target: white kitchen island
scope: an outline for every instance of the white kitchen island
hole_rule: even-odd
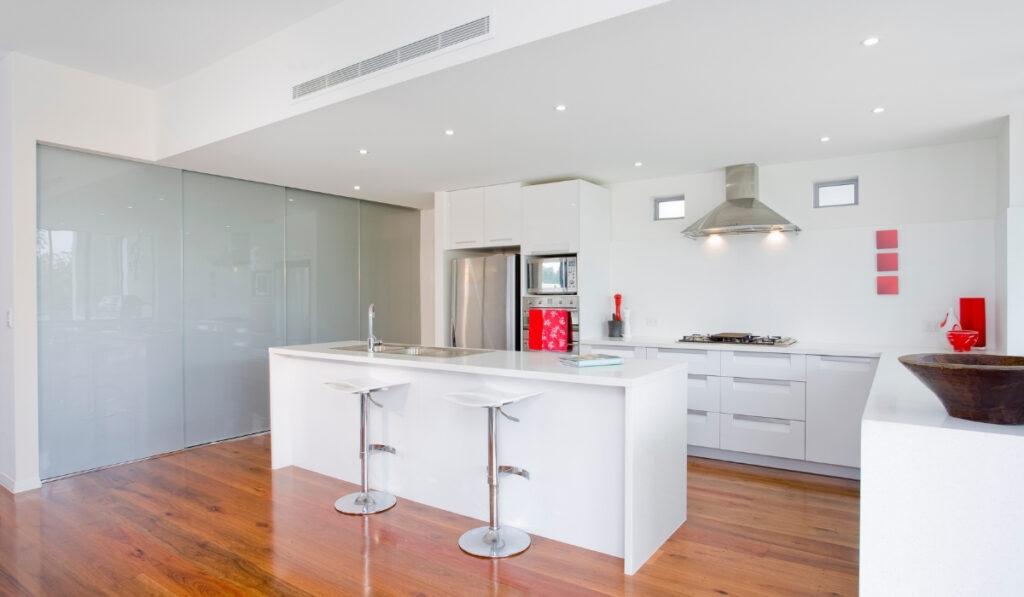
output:
[[[539,391],[543,394],[504,408],[521,423],[500,418],[499,463],[529,469],[530,480],[511,475],[501,479],[501,520],[533,534],[624,558],[625,573],[633,574],[686,519],[686,474],[687,364],[629,359],[622,365],[579,369],[561,364],[554,353],[493,351],[453,358],[441,358],[336,350],[357,341],[270,348],[272,468],[296,466],[354,483],[359,483],[359,396],[332,390],[324,382],[362,376],[404,385],[373,396],[384,408],[370,408],[370,442],[394,445],[398,454],[374,454],[370,460],[370,486],[403,498],[486,521],[488,504],[486,479],[487,441],[486,409],[462,407],[442,398],[443,393],[486,386],[509,391]]]
[[[862,438],[860,594],[867,597],[895,595],[936,597],[973,595],[996,596],[1021,595],[1024,579],[1024,516],[1019,515],[1024,498],[1024,482],[1020,470],[1024,457],[1024,426],[998,425],[968,421],[948,416],[937,397],[897,361],[899,355],[940,350],[910,348],[884,351],[863,417]]]

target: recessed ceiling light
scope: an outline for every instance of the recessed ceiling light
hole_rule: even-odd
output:
[[[643,163],[639,161],[634,162],[634,164],[635,167],[639,167],[643,166]]]
[[[359,190],[361,189],[361,186],[359,185],[354,185],[353,189],[358,191]]]
[[[448,129],[444,131],[444,134],[447,136],[453,136],[455,133],[455,131],[451,129]]]
[[[366,155],[368,154],[368,150],[366,149],[360,149],[359,152],[362,155]]]
[[[868,47],[874,46],[880,42],[879,38],[872,36],[862,40],[861,45]]]
[[[133,206],[132,205],[128,205],[127,208],[128,209],[133,209]]]
[[[565,111],[567,108],[567,106],[563,104],[558,104],[560,105],[556,105],[554,109],[557,111]]]
[[[290,197],[289,199],[288,197],[288,202],[293,202],[296,200],[292,197]]]
[[[828,136],[823,136],[820,138],[820,142],[825,143],[829,142],[832,139]]]
[[[880,106],[875,108],[871,111],[875,114],[880,114],[884,112],[885,108]]]
[[[224,227],[228,229],[231,228],[231,225],[225,225]]]

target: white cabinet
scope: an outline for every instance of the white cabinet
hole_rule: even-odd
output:
[[[805,425],[803,421],[798,421],[737,414],[723,414],[721,418],[720,437],[720,445],[721,449],[794,459],[804,459]]]
[[[712,458],[743,459],[727,452],[734,452],[803,461],[804,465],[778,460],[773,466],[818,472],[821,464],[855,468],[860,467],[860,429],[862,416],[879,360],[872,357],[806,355],[766,350],[704,350],[696,348],[607,346],[602,344],[585,347],[588,351],[684,362],[688,364],[687,444],[722,451],[721,455],[701,454]]]
[[[453,191],[448,194],[448,239],[447,248],[454,249],[519,245],[521,233],[521,212],[520,183],[507,184]]]
[[[721,355],[720,351],[699,350],[691,349],[659,348],[650,347],[648,351],[649,358],[655,358],[665,360],[679,360],[687,362],[689,366],[688,371],[690,375],[719,375],[721,371],[720,359]]]
[[[720,448],[720,413],[693,409],[688,409],[687,424],[687,443],[691,445],[712,448]]]
[[[481,246],[483,240],[484,188],[474,188],[455,191],[450,192],[448,200],[449,216],[449,247],[454,249]]]
[[[705,375],[696,375],[690,374],[688,378],[688,408],[701,411],[716,412],[721,412],[721,378],[717,376]]]
[[[851,467],[860,467],[860,432],[862,415],[878,363],[878,358],[808,355],[806,364],[807,392],[807,413],[806,460]]]
[[[805,382],[786,380],[770,380],[723,377],[721,385],[721,412],[784,419],[805,420]]]
[[[522,187],[523,221],[527,224],[522,231],[522,245],[524,254],[579,253],[580,231],[581,180],[571,180],[562,182]]]
[[[483,240],[486,245],[493,246],[504,246],[519,245],[521,237],[522,203],[520,182],[509,184],[489,186],[484,188],[483,231]]]
[[[728,376],[763,379],[792,380],[801,381],[805,379],[805,355],[799,354],[746,351],[722,351],[721,358],[721,375]]]

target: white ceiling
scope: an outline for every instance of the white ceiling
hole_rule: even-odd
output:
[[[1024,107],[1024,3],[1017,0],[857,0],[719,0],[677,0],[399,84],[169,158],[164,163],[188,169],[418,207],[430,206],[433,191],[508,182],[582,177],[602,184],[710,170],[739,162],[775,163],[818,159],[992,136],[998,131],[998,117]],[[123,72],[151,72],[145,55],[116,66]],[[196,65],[181,56],[179,65],[164,64],[162,78]],[[210,18],[197,25],[205,37],[218,19]],[[882,42],[868,49],[858,42],[873,34]],[[209,62],[214,50],[202,57],[197,49],[192,62]],[[558,102],[569,106],[565,113],[552,110]],[[137,4],[104,0],[106,6]],[[451,138],[442,134],[447,127],[457,131]],[[194,6],[227,3],[189,2]]]
[[[341,0],[0,0],[0,55],[15,51],[83,70],[153,88],[162,86],[335,4]]]

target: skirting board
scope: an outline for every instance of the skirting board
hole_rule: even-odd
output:
[[[808,473],[860,480],[860,468],[847,467],[761,455],[688,445],[687,449],[690,456],[714,459]]]
[[[0,473],[0,485],[9,492],[14,493],[18,493],[40,488],[41,486],[41,481],[37,477],[36,479],[22,480],[18,482],[13,479],[6,474]]]

